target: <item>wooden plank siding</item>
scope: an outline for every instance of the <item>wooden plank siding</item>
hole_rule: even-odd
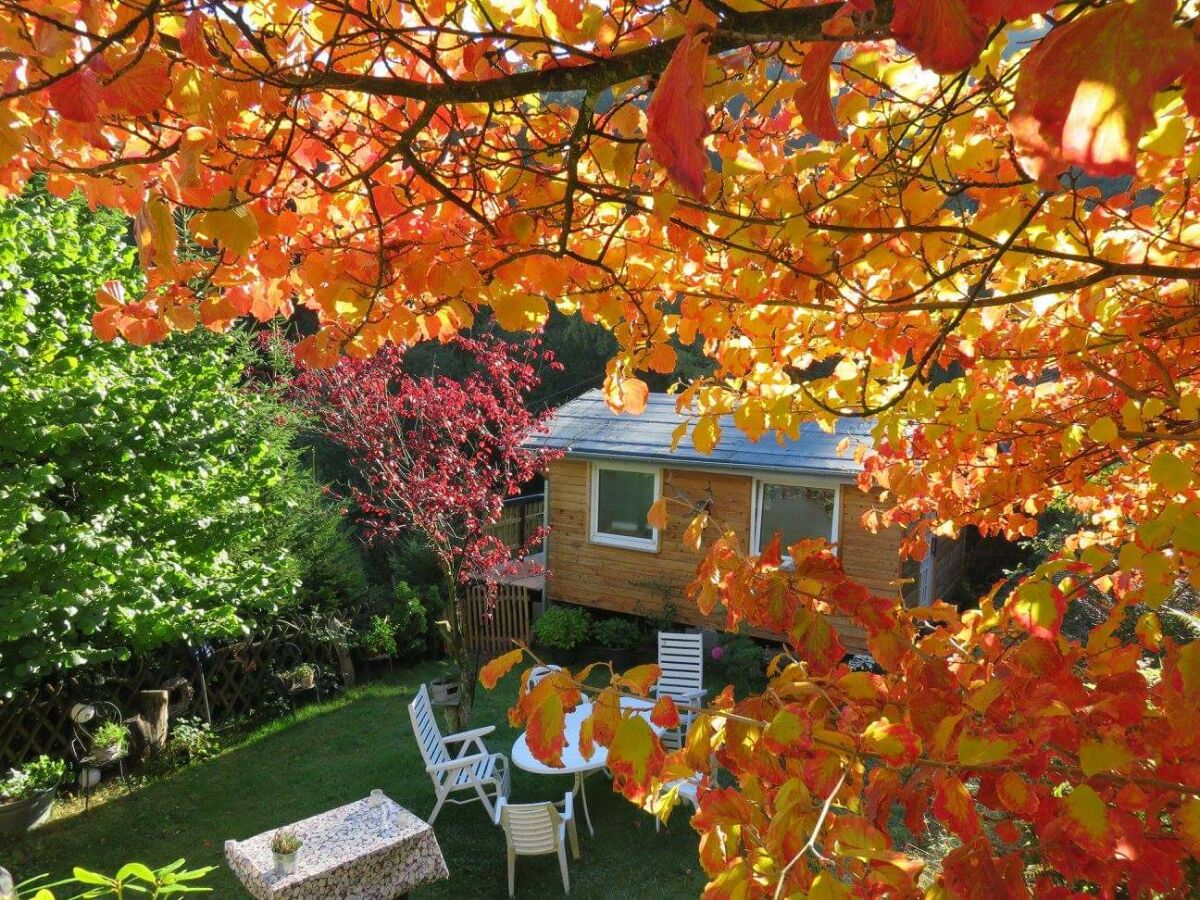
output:
[[[687,517],[674,514],[660,537],[658,552],[641,551],[592,543],[589,539],[590,511],[589,462],[562,458],[551,465],[548,480],[547,594],[551,600],[574,603],[606,610],[650,617],[669,617],[686,625],[722,629],[724,618],[720,613],[705,617],[686,599],[685,590],[694,576],[701,556],[683,546]],[[899,577],[899,534],[871,534],[861,526],[861,515],[872,505],[871,497],[850,484],[840,487],[839,551],[847,571],[877,592],[896,594],[895,580]],[[679,492],[696,501],[711,497],[713,518],[733,527],[747,541],[751,529],[752,478],[746,475],[663,467],[663,492],[667,497]],[[842,617],[834,617],[845,646],[854,653],[865,649],[865,633]]]

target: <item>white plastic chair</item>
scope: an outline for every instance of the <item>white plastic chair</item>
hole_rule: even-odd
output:
[[[490,819],[495,815],[493,801],[508,797],[510,790],[509,760],[503,753],[490,753],[481,739],[496,728],[491,725],[445,736],[441,734],[426,687],[422,685],[416,697],[408,706],[412,726],[435,791],[436,803],[429,819],[430,825],[435,821],[444,803],[448,802],[460,805],[477,801],[482,802]],[[450,796],[460,792],[472,792],[476,795],[465,799],[455,799]],[[452,754],[451,744],[459,744],[458,751]]]
[[[526,682],[526,690],[529,691],[543,679],[555,671],[562,671],[562,667],[555,665],[544,665],[535,667],[531,670]]]
[[[703,685],[703,636],[699,633],[660,632],[658,634],[658,664],[662,673],[655,687],[655,697],[669,696],[679,705],[696,705],[703,699],[707,692]],[[662,736],[664,746],[674,749],[680,748],[694,716],[693,711],[680,709],[680,727],[665,732]]]
[[[567,791],[560,806],[550,801],[527,804],[510,804],[507,799],[501,798],[496,805],[494,822],[502,827],[506,836],[509,897],[515,894],[515,867],[517,855],[536,855],[557,854],[561,871],[565,893],[569,895],[570,889],[566,844],[569,837],[573,859],[579,860],[580,856],[573,806],[573,794]]]

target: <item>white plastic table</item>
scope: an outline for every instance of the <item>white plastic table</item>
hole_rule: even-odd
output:
[[[540,775],[573,775],[575,781],[571,792],[581,797],[584,814],[589,833],[594,835],[587,804],[584,782],[584,776],[607,767],[608,749],[596,743],[590,758],[584,759],[579,748],[580,731],[583,721],[592,713],[592,703],[583,703],[564,717],[564,731],[566,742],[561,754],[563,767],[554,767],[541,762],[533,754],[528,746],[525,732],[521,734],[513,745],[511,757],[513,764],[524,771]],[[648,721],[654,701],[625,695],[621,699],[622,709],[635,710]],[[661,736],[663,729],[650,722],[651,729]]]

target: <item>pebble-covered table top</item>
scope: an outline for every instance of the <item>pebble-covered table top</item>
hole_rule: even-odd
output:
[[[243,841],[226,841],[226,861],[250,894],[259,900],[392,900],[420,885],[449,877],[448,870],[432,827],[387,797],[375,808],[367,798],[280,828],[293,832],[303,841],[294,875],[276,876],[270,844],[277,828]]]

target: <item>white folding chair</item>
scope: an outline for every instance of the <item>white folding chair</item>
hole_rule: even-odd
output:
[[[495,730],[495,726],[487,726],[445,736],[441,734],[426,687],[422,685],[416,697],[408,706],[412,726],[435,791],[436,803],[429,819],[430,825],[435,821],[444,803],[464,804],[478,801],[482,802],[490,819],[494,814],[493,801],[507,797],[510,791],[509,759],[502,753],[489,753],[481,738]],[[450,795],[461,792],[473,792],[475,796],[464,799],[454,799]],[[451,744],[459,744],[458,750],[452,754]]]
[[[526,690],[529,691],[543,679],[555,671],[562,671],[562,667],[555,665],[544,665],[535,667],[531,670],[526,682]]]
[[[550,802],[523,804],[510,804],[506,798],[499,799],[495,809],[494,822],[502,827],[506,836],[509,896],[513,897],[515,890],[515,867],[517,855],[534,855],[557,854],[565,891],[569,895],[570,889],[566,845],[569,836],[573,859],[579,860],[580,856],[573,807],[573,794],[567,791],[561,804]]]
[[[662,673],[655,687],[655,697],[669,696],[679,705],[696,705],[703,699],[707,692],[703,685],[703,636],[699,633],[660,632],[658,634],[658,664]],[[665,732],[662,736],[663,745],[676,750],[681,746],[694,716],[694,711],[680,709],[680,727]]]

